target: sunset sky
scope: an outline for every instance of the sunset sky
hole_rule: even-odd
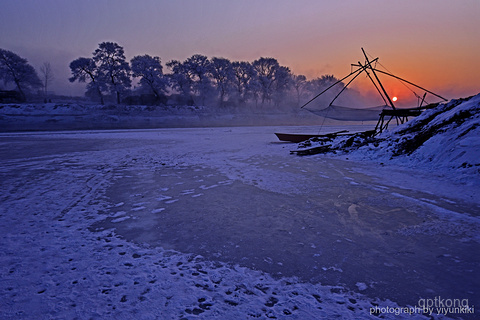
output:
[[[363,62],[361,46],[392,72],[450,99],[480,93],[480,0],[405,0],[401,1],[373,0],[320,1],[316,0],[249,0],[235,1],[213,0],[179,0],[175,1],[143,0],[20,0],[0,0],[0,48],[12,51],[25,58],[38,70],[43,62],[49,61],[54,69],[55,79],[52,89],[61,94],[83,94],[83,89],[69,83],[69,62],[81,56],[90,57],[101,41],[113,41],[124,47],[127,59],[140,54],[160,56],[166,72],[165,63],[173,59],[183,60],[197,53],[207,56],[252,61],[261,57],[274,57],[283,65],[289,67],[294,74],[304,74],[310,79],[326,74],[334,74],[338,79],[349,73],[351,63]],[[405,88],[398,81],[385,81],[392,95],[399,96],[399,101],[408,99]],[[357,88],[362,89],[364,79],[357,84]]]

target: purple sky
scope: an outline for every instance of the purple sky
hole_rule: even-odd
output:
[[[449,98],[462,97],[480,92],[480,0],[410,0],[396,1],[374,0],[341,1],[295,0],[249,0],[235,1],[213,0],[179,0],[173,1],[131,0],[0,0],[0,48],[10,50],[27,59],[38,70],[42,62],[50,62],[56,75],[52,90],[62,94],[83,94],[83,88],[68,83],[69,63],[80,56],[90,57],[101,41],[113,41],[124,47],[128,59],[140,54],[148,54],[160,57],[163,65],[171,59],[183,60],[196,53],[238,60],[252,61],[262,56],[277,58],[281,64],[289,67],[296,74],[305,74],[309,79],[326,74],[332,74],[339,78],[350,72],[350,64],[362,59],[362,46],[392,72]],[[389,87],[402,99],[406,90],[397,82],[390,82]]]

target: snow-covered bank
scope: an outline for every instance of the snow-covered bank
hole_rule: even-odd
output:
[[[44,104],[0,104],[0,132],[33,131],[85,130],[100,129],[133,129],[191,127],[239,126],[280,125],[310,125],[319,123],[319,119],[311,116],[309,112],[304,110],[274,111],[260,108],[256,110],[244,109],[229,109],[217,107],[179,106],[143,106],[111,105],[93,105],[73,103],[46,103]],[[331,120],[326,123],[334,123],[339,121]]]
[[[429,319],[407,306],[418,307],[420,299],[467,299],[469,305],[479,305],[478,256],[471,253],[479,250],[478,232],[480,223],[474,214],[480,210],[478,199],[466,196],[478,194],[478,189],[424,174],[417,175],[418,189],[401,180],[395,185],[385,183],[369,173],[377,169],[364,163],[317,157],[303,158],[288,155],[291,144],[279,143],[273,134],[277,128],[251,127],[247,128],[221,128],[21,133],[0,135],[1,266],[0,317],[8,319],[48,318],[149,319],[317,319],[322,318],[371,319],[371,311],[387,319]],[[412,173],[413,169],[396,168],[396,175],[403,177]],[[435,185],[448,186],[448,194],[435,194]],[[466,313],[450,312],[449,317],[475,318]],[[433,310],[434,318],[444,319]],[[406,310],[416,313],[405,317]]]
[[[441,104],[436,108],[427,110],[419,116],[404,124],[373,138],[361,138],[339,137],[334,140],[330,149],[344,159],[365,160],[372,160],[378,163],[396,165],[403,167],[420,168],[436,174],[444,174],[446,178],[477,185],[480,183],[480,94],[469,98],[453,100],[445,104]],[[314,141],[306,143],[309,148],[323,145]]]

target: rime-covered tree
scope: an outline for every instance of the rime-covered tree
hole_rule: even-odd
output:
[[[89,58],[80,57],[70,63],[70,67],[72,75],[69,79],[70,82],[78,81],[83,83],[88,81],[86,95],[89,96],[96,95],[100,99],[102,106],[104,103],[104,91],[106,90],[106,86],[104,82],[100,78],[99,71],[93,59]]]
[[[35,69],[29,64],[27,60],[8,50],[0,49],[0,78],[6,84],[13,82],[24,101],[26,98],[26,92],[30,90],[41,88],[42,83]]]
[[[211,59],[210,66],[210,74],[214,85],[218,93],[220,105],[223,105],[232,85],[232,83],[234,80],[234,72],[232,64],[229,59],[223,58],[219,58],[215,57]]]
[[[313,93],[317,92],[317,93],[333,84],[339,80],[332,75],[322,75],[322,76],[309,81],[307,85],[308,89],[309,90]],[[343,88],[344,84],[342,82],[338,84],[338,85],[340,89]]]
[[[213,89],[210,77],[211,65],[207,57],[199,54],[196,54],[182,62],[177,60],[173,60],[167,63],[167,67],[169,67],[172,72],[169,76],[171,82],[172,88],[176,90],[187,98],[192,98],[201,104],[205,104],[206,100],[211,96]]]
[[[316,82],[319,87],[324,88],[325,88],[333,84],[339,80],[334,76],[332,75],[322,75],[322,76],[313,80],[315,82]],[[343,83],[339,83],[342,87],[343,87]]]
[[[281,66],[275,58],[266,58],[262,57],[256,60],[252,64],[257,74],[262,104],[274,100],[275,105],[278,105],[284,98],[289,88],[291,81],[291,73],[288,67]]]
[[[306,88],[310,95],[312,97],[323,91],[325,89],[333,84],[339,80],[332,75],[322,75],[322,76],[311,80],[307,82]],[[316,100],[316,104],[323,104],[327,103],[343,88],[344,84],[340,82],[333,88]]]
[[[246,103],[249,98],[253,97],[253,93],[258,85],[257,76],[256,72],[251,63],[244,61],[236,61],[232,63],[233,74],[233,78],[232,82],[233,86],[233,94],[238,102],[242,104]]]
[[[296,75],[292,76],[292,86],[294,89],[296,94],[296,98],[297,106],[301,106],[300,105],[301,98],[307,86],[307,80],[305,76],[303,75]]]
[[[211,65],[209,59],[205,56],[198,54],[196,54],[191,57],[187,59],[183,62],[183,69],[186,74],[186,78],[190,80],[191,84],[191,89],[195,96],[199,97],[199,101],[203,106],[205,103],[207,98],[209,98],[212,93],[212,85],[209,76]]]
[[[71,62],[70,67],[72,74],[70,81],[88,82],[86,95],[97,95],[103,105],[105,94],[109,93],[116,96],[117,103],[121,103],[121,95],[131,86],[130,67],[125,58],[123,48],[117,44],[112,42],[104,42],[99,44],[99,48],[94,51],[92,58],[79,58]]]
[[[95,62],[100,81],[104,83],[110,93],[116,95],[117,103],[121,103],[121,95],[131,87],[130,67],[125,57],[123,48],[116,43],[112,42],[103,42],[99,44],[99,48],[94,51],[93,56],[93,61]]]
[[[253,66],[256,71],[258,76],[258,80],[260,84],[260,92],[262,100],[262,104],[267,101],[271,101],[274,88],[275,77],[276,73],[280,66],[277,60],[273,58],[269,58],[261,57],[253,62]]]
[[[164,93],[167,85],[167,81],[163,73],[163,68],[159,57],[152,57],[148,55],[144,55],[142,56],[136,56],[132,58],[130,63],[131,65],[132,73],[134,77],[140,77],[140,84],[142,88],[146,89],[154,94],[156,99],[159,100],[161,95]]]
[[[171,71],[171,73],[167,75],[171,87],[175,90],[181,95],[188,99],[191,95],[191,85],[192,81],[189,77],[188,73],[184,69],[184,65],[180,61],[176,60],[171,60],[166,65]]]
[[[289,68],[284,66],[279,66],[275,73],[273,97],[272,97],[274,101],[276,106],[280,106],[281,102],[285,100],[289,90],[292,83],[292,76],[291,72]]]

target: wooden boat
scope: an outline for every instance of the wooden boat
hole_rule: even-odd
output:
[[[338,135],[339,134],[348,132],[348,130],[343,130],[337,132],[326,134],[297,134],[279,133],[275,133],[275,134],[281,142],[282,141],[297,143],[305,141],[311,138],[317,137],[318,138],[332,138]]]

